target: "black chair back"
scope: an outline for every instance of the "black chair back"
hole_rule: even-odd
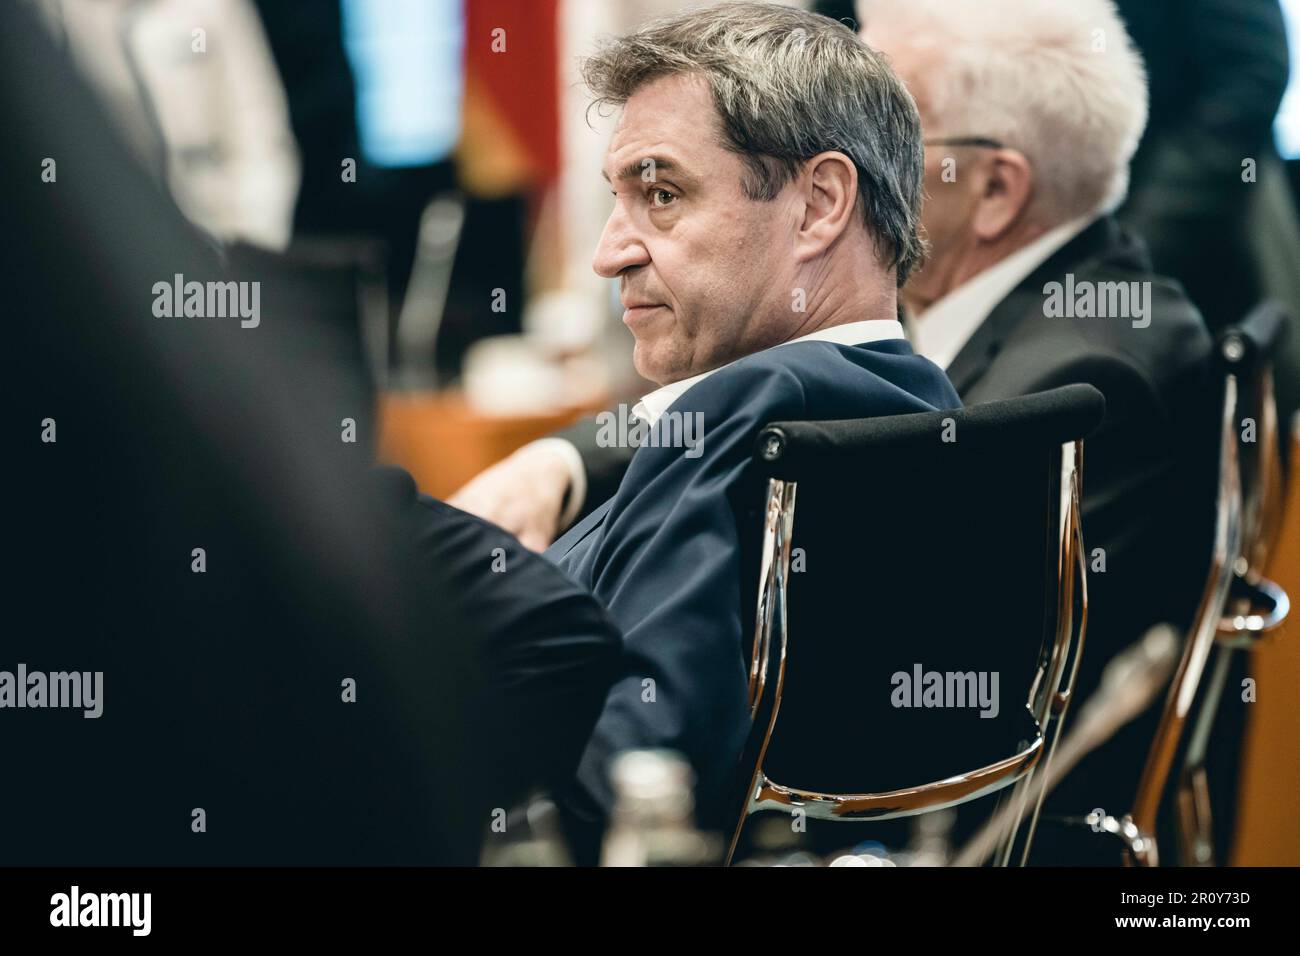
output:
[[[756,723],[739,772],[746,782],[760,763],[767,779],[802,790],[841,794],[881,793],[943,780],[1011,757],[1035,731],[1025,706],[1048,659],[1060,612],[1062,509],[1070,489],[1062,452],[1093,432],[1104,416],[1104,398],[1090,385],[1073,385],[1044,393],[957,410],[850,421],[773,423],[760,433],[754,467],[766,482],[780,482],[794,501],[787,593],[773,613],[785,612],[788,640],[782,681],[776,648],[770,652],[769,675],[755,701]],[[765,738],[779,693],[778,718]],[[755,596],[762,616],[763,589]]]

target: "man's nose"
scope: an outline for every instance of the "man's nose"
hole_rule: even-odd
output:
[[[592,265],[595,272],[604,278],[614,278],[629,268],[648,264],[650,259],[647,249],[639,238],[629,217],[618,203],[610,214],[594,254]]]

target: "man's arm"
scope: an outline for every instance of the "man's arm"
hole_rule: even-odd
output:
[[[482,672],[487,674],[510,740],[498,740],[499,758],[510,768],[505,777],[510,793],[499,796],[500,806],[523,796],[524,788],[543,782],[554,791],[568,785],[621,659],[619,630],[599,602],[552,564],[497,527],[434,498],[418,494],[411,476],[396,468],[378,469],[399,509],[402,528],[408,535],[425,572],[443,583],[462,619],[472,622],[483,643],[473,653]]]
[[[599,441],[600,426],[596,417],[583,420],[549,437],[530,444],[475,477],[448,499],[449,503],[513,533],[528,548],[539,552],[549,546],[562,532],[614,495],[630,462],[636,447],[608,447]]]
[[[695,770],[697,806],[707,819],[717,808],[748,727],[742,622],[740,537],[733,509],[736,495],[746,492],[744,476],[757,432],[767,421],[802,418],[805,411],[801,383],[788,368],[766,362],[740,363],[700,383],[664,414],[690,421],[701,439],[697,449],[667,446],[645,438],[602,523],[600,543],[556,557],[563,570],[588,583],[622,628],[625,670],[611,689],[578,771],[578,792],[566,806],[582,823],[598,824],[615,800],[608,781],[609,762],[618,752],[640,748],[669,748],[686,755]]]

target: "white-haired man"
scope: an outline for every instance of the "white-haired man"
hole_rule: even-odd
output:
[[[916,350],[944,367],[966,404],[1013,396],[1073,381],[1094,383],[1108,398],[1107,424],[1088,445],[1084,489],[1084,527],[1091,560],[1089,636],[1079,680],[1081,694],[1090,694],[1111,657],[1159,620],[1186,622],[1195,608],[1208,551],[1208,485],[1213,473],[1200,426],[1208,421],[1205,380],[1210,343],[1199,314],[1176,282],[1154,275],[1145,246],[1110,217],[1126,195],[1129,166],[1148,117],[1145,71],[1111,0],[997,0],[860,0],[864,40],[888,57],[918,103],[926,144],[926,194],[922,229],[931,246],[930,259],[901,293]],[[1154,725],[1155,708],[1081,766],[1058,794],[1058,807],[1086,811],[1098,805],[1123,809],[1132,796]]]

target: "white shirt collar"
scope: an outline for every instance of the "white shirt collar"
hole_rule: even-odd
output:
[[[826,341],[849,346],[860,345],[876,341],[904,338],[902,325],[896,320],[866,320],[830,327],[778,344],[774,348],[799,342],[814,341]],[[650,425],[654,425],[662,414],[679,398],[697,383],[733,363],[727,363],[719,367],[686,379],[668,384],[643,397],[633,409],[633,414]]]
[[[1081,232],[1098,217],[1088,214],[1057,226],[951,291],[908,322],[910,337],[914,350],[946,370],[998,304],[1053,254]]]

